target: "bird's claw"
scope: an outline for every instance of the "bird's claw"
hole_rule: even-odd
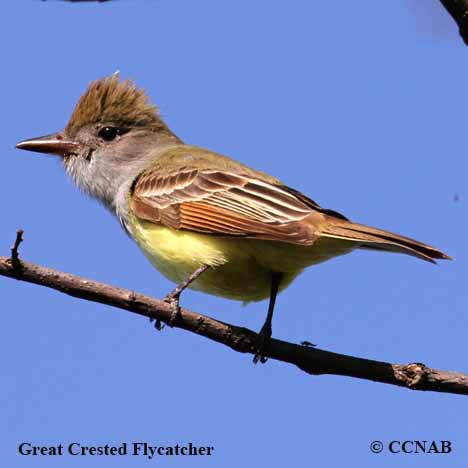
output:
[[[165,328],[166,325],[159,319],[155,319],[151,318],[149,319],[150,323],[153,323],[154,321],[154,328],[158,331],[160,331]]]
[[[179,294],[174,294],[170,293],[162,300],[170,305],[172,310],[171,315],[167,324],[168,326],[173,327],[177,321],[180,317],[180,313]],[[166,324],[161,321],[160,319],[156,319],[150,318],[150,322],[153,323],[154,321],[154,328],[159,331],[165,328]]]
[[[259,362],[262,364],[266,363],[268,359],[268,357],[264,356],[261,352],[261,350],[260,350],[254,355],[253,362],[255,364],[257,364]]]
[[[264,355],[270,341],[272,332],[271,333],[271,328],[263,327],[258,336],[255,346],[256,351],[253,359],[253,363],[256,364],[259,362],[263,364],[267,362],[268,357]]]
[[[169,294],[162,300],[167,303],[171,306],[172,309],[171,316],[169,320],[168,325],[172,328],[178,320],[179,320],[181,315],[180,312],[180,295],[178,294]]]

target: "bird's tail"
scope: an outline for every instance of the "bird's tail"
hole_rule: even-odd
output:
[[[340,219],[329,219],[329,221],[321,231],[321,235],[325,237],[345,240],[358,243],[358,248],[402,253],[410,255],[435,264],[435,259],[443,259],[452,260],[449,256],[435,248],[407,237],[401,236],[390,232]]]

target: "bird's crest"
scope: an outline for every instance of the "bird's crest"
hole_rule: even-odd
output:
[[[147,96],[143,90],[136,87],[134,83],[129,80],[119,81],[119,75],[116,73],[108,77],[93,81],[79,100],[67,125],[66,130],[67,134],[74,134],[83,126],[101,122],[106,123],[114,123],[120,125],[159,127],[162,123],[157,107],[151,104]]]

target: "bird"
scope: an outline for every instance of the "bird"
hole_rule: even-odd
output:
[[[65,169],[80,189],[98,200],[111,212],[157,270],[178,286],[164,298],[174,307],[170,325],[181,319],[179,303],[181,292],[187,288],[246,303],[269,299],[268,310],[255,347],[254,362],[265,362],[272,331],[273,314],[277,295],[291,284],[304,269],[358,249],[402,253],[433,263],[438,259],[451,259],[446,253],[421,242],[383,230],[354,222],[335,210],[324,208],[310,198],[272,176],[249,167],[231,158],[201,147],[186,144],[168,127],[156,106],[152,104],[146,92],[130,80],[121,80],[119,73],[92,81],[78,101],[64,130],[45,136],[23,140],[15,146],[19,149],[60,156]]]

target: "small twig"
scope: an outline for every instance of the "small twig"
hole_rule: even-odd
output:
[[[314,344],[309,341],[305,340],[300,342],[301,345],[307,347],[316,347],[318,346]]]
[[[16,234],[16,238],[14,243],[11,249],[11,254],[10,258],[11,264],[14,270],[19,270],[21,267],[21,263],[19,259],[19,254],[18,250],[20,245],[23,241],[23,236],[24,232],[22,229],[18,229]]]

